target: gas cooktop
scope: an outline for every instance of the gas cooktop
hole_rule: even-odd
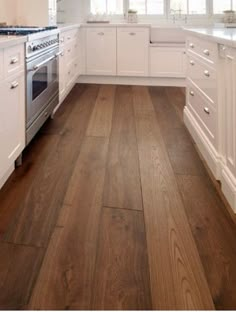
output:
[[[46,31],[57,29],[57,26],[38,27],[34,26],[0,26],[0,35],[6,35],[10,36],[12,35],[17,36],[17,35],[21,36],[28,35],[41,32]]]

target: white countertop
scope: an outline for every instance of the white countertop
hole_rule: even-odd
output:
[[[84,23],[80,25],[83,27],[87,27],[85,28],[92,27],[128,27],[132,28],[143,27],[151,27],[151,24],[147,23],[131,23],[121,22],[113,23],[115,22],[111,22],[109,23]]]
[[[27,40],[27,36],[10,36],[0,35],[0,49],[5,48],[6,48],[16,45],[25,43]]]
[[[223,44],[233,47],[236,47],[236,28],[234,29],[220,28],[211,27],[213,28],[188,28],[184,27],[183,29],[189,34],[191,35],[191,34],[203,39],[207,39],[208,40],[216,43]]]
[[[66,23],[64,24],[59,24],[57,25],[59,30],[60,30],[60,32],[68,31],[74,29],[74,28],[78,28],[82,25],[80,24],[76,24]]]

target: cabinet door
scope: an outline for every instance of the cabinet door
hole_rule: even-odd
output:
[[[186,75],[186,55],[185,48],[173,47],[150,47],[150,75],[153,77],[159,77],[180,78],[184,78]]]
[[[236,122],[236,53],[233,48],[226,51],[225,62],[226,86],[226,90],[227,94],[225,104],[226,115],[225,118],[226,118],[225,122],[226,154],[227,167],[228,167],[234,176],[236,176],[236,126],[235,128]]]
[[[118,28],[117,33],[117,71],[119,76],[148,76],[149,52],[149,28],[127,28]]]
[[[0,154],[0,176],[1,178],[12,163],[13,163],[20,154],[25,146],[25,90],[24,75],[19,75],[21,76],[16,76],[0,84],[0,92],[1,96],[0,107],[0,147],[1,145]]]
[[[88,28],[87,31],[86,45],[87,65],[87,74],[92,75],[116,75],[116,28]]]

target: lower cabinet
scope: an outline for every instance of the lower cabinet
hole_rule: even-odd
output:
[[[150,32],[149,28],[135,27],[131,28],[121,27],[117,29],[117,72],[118,76],[140,76],[144,77],[148,76],[149,72],[149,52]]]
[[[182,78],[186,77],[186,57],[185,47],[150,47],[150,77],[157,77],[178,78]]]
[[[116,27],[106,28],[88,28],[86,35],[86,73],[89,75],[97,75],[104,76],[102,75],[112,76],[116,75]]]
[[[0,146],[2,147],[0,150],[0,182],[5,173],[6,173],[25,147],[25,83],[24,72],[12,77],[0,83],[0,92],[1,96],[0,107]]]

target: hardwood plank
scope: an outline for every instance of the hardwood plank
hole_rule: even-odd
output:
[[[94,286],[93,303],[92,310],[151,310],[150,282],[149,277],[148,262],[145,231],[143,216],[142,212],[119,209],[110,209],[104,208],[102,216],[98,246],[98,252],[96,266]]]
[[[170,104],[172,105],[176,112],[180,120],[183,122],[183,113],[184,107],[186,103],[186,99],[185,92],[186,92],[185,88],[169,87],[164,89],[166,90],[165,91]]]
[[[29,299],[31,291],[39,270],[42,261],[43,255],[43,250],[33,247],[29,247],[10,244],[0,243],[0,310],[18,310],[23,308],[27,303]]]
[[[190,309],[194,310],[203,309],[209,310],[214,308],[211,296],[197,249],[194,241],[174,175],[155,116],[155,112],[147,89],[143,87],[134,87],[134,105],[140,162],[144,209],[148,249],[153,309]]]
[[[139,165],[136,134],[134,115],[133,106],[132,91],[131,87],[122,86],[117,88],[113,122],[109,148],[108,165],[107,163],[106,179],[104,191],[103,205],[109,207],[126,208],[138,210],[142,210],[142,200],[140,180]]]
[[[45,137],[38,135],[34,140],[28,148],[24,151],[23,156],[23,165],[15,170],[11,177],[4,187],[0,191],[0,239],[2,240],[12,221],[19,212],[21,208],[21,203],[26,200],[27,194],[35,178],[39,173],[40,170],[48,156],[49,151],[57,140],[57,136],[49,136]]]
[[[177,174],[198,175],[205,175],[206,173],[205,169],[200,159],[192,141],[189,134],[186,129],[183,123],[179,118],[174,108],[171,104],[167,96],[164,88],[150,88],[150,93],[153,105],[155,109],[157,119],[163,138],[165,142],[171,164],[175,173]],[[174,101],[179,96],[172,95],[171,100]],[[168,88],[168,92],[171,94],[174,93],[174,87],[171,93]]]
[[[208,282],[216,308],[220,310],[234,310],[236,307],[236,298],[235,294],[236,284],[236,226],[224,206],[209,179],[205,177],[179,176],[177,180],[184,202],[186,211],[199,252],[205,271]]]
[[[62,215],[65,219],[59,218],[60,222],[64,227],[56,228],[49,245],[40,274],[29,305],[29,309],[63,309],[81,309],[86,310],[91,308],[91,298],[96,256],[98,230],[102,201],[102,193],[104,184],[105,168],[108,146],[107,139],[103,138],[88,137],[85,140],[75,168],[74,176],[71,181],[70,187],[74,190],[71,194],[73,198],[71,206],[63,206],[68,211],[62,211]],[[90,165],[83,165],[89,161]]]
[[[56,221],[64,200],[69,180],[73,172],[74,166],[79,154],[81,145],[83,141],[92,109],[98,92],[98,87],[91,86],[87,89],[75,103],[75,106],[68,119],[63,130],[63,135],[59,136],[56,143],[52,148],[39,173],[35,178],[31,186],[28,191],[26,199],[21,204],[21,208],[18,214],[12,223],[4,237],[6,242],[39,246],[46,246]]]
[[[109,137],[110,135],[112,123],[113,109],[114,104],[116,87],[111,85],[104,85],[100,87],[100,89],[99,94],[97,99],[95,105],[93,112],[90,119],[89,125],[87,131],[87,136],[105,137]]]

